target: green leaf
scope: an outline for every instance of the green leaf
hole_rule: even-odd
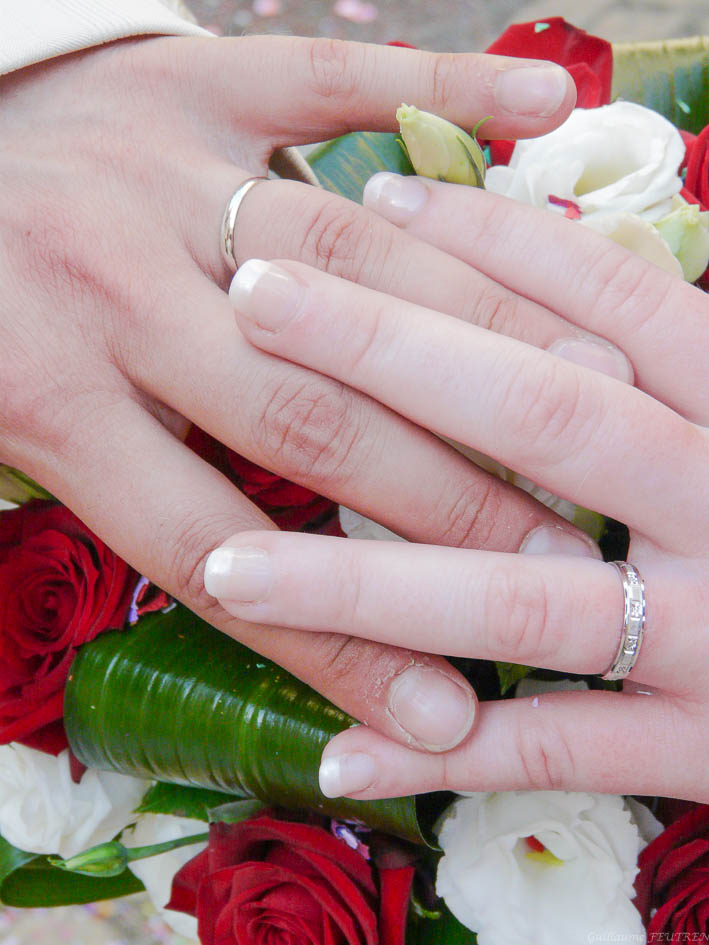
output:
[[[217,807],[212,808],[209,812],[209,818],[211,823],[221,823],[234,824],[239,823],[261,812],[264,808],[264,804],[262,801],[251,799],[239,800],[223,804]]]
[[[41,486],[21,471],[5,464],[0,464],[0,498],[19,504],[34,499],[52,500],[53,496]]]
[[[358,132],[337,138],[317,148],[308,156],[308,160],[323,187],[361,204],[364,185],[373,174],[385,170],[407,175],[414,174],[413,167],[398,135],[386,133]]]
[[[89,877],[65,872],[50,865],[45,857],[33,856],[32,860],[6,877],[0,890],[0,897],[5,905],[16,907],[49,907],[87,903],[116,898],[142,891],[144,885],[127,869],[117,877],[103,878]]]
[[[318,771],[321,752],[331,737],[354,724],[354,720],[288,673],[206,624],[180,605],[168,613],[148,615],[132,630],[105,634],[81,648],[72,668],[65,695],[65,726],[73,751],[85,765],[247,797],[294,809],[308,809],[332,816],[358,819],[375,828],[423,844],[429,828],[451,795],[423,795],[420,804],[412,797],[366,802],[344,798],[326,799],[318,788]]]
[[[476,934],[460,923],[441,900],[440,907],[440,918],[429,918],[413,909],[409,909],[406,938],[406,945],[476,945],[477,941]]]
[[[613,44],[614,67],[611,99],[622,98],[642,104],[661,113],[679,128],[698,133],[709,121],[709,37],[696,37],[689,39],[635,43]]]
[[[496,665],[501,692],[503,695],[513,686],[522,679],[529,675],[534,671],[534,667],[519,664],[497,661]]]
[[[158,782],[149,789],[137,809],[136,813],[166,814],[208,822],[210,818],[209,810],[234,801],[234,795],[206,789],[186,787],[181,785]]]
[[[37,857],[37,854],[23,851],[15,847],[2,837],[0,837],[0,891],[6,878],[18,869]]]

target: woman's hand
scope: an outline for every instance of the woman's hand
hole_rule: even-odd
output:
[[[266,633],[226,614],[202,588],[207,553],[236,531],[273,526],[234,487],[180,442],[191,420],[255,462],[402,528],[419,512],[408,534],[417,540],[516,549],[529,529],[556,522],[572,542],[576,531],[524,497],[515,497],[497,517],[502,489],[447,448],[380,404],[308,369],[284,363],[251,347],[237,331],[225,292],[230,276],[220,254],[220,225],[227,200],[247,177],[265,174],[271,153],[283,145],[324,139],[355,128],[393,130],[396,106],[409,100],[467,125],[490,113],[496,134],[525,136],[545,132],[563,120],[574,103],[574,86],[556,65],[473,55],[452,56],[320,40],[255,37],[232,40],[151,38],[122,42],[41,64],[0,79],[0,256],[2,347],[0,362],[0,433],[3,460],[26,471],[62,500],[130,563],[214,624],[281,663],[346,709],[396,738],[439,749],[464,738],[471,723],[475,699],[465,681],[441,658],[330,634],[315,637],[291,630]],[[415,240],[378,216],[319,189],[284,180],[253,188],[238,215],[236,255],[292,258],[328,270],[346,293],[354,280],[384,294],[434,304],[440,293],[427,274],[436,268],[450,285],[440,301],[453,312],[464,311],[478,298],[481,319],[512,297],[457,259]],[[418,700],[413,682],[423,674],[436,696],[434,708]],[[568,334],[568,324],[544,320],[539,337]],[[443,726],[438,706],[447,695],[452,706]]]
[[[370,798],[431,790],[564,789],[640,794],[664,794],[709,801],[709,698],[702,684],[709,673],[709,464],[707,356],[709,349],[709,300],[706,295],[579,225],[480,191],[418,180],[411,183],[426,192],[408,226],[519,294],[505,315],[522,320],[543,305],[550,318],[560,315],[615,342],[630,357],[640,389],[538,348],[361,286],[352,287],[301,264],[248,262],[235,277],[231,291],[239,327],[254,346],[308,367],[370,396],[415,424],[490,455],[553,492],[628,523],[631,535],[629,558],[645,580],[647,606],[646,636],[624,692],[567,693],[480,705],[476,732],[465,744],[437,758],[409,750],[362,726],[338,735],[325,750],[321,784],[326,793]],[[602,674],[610,668],[619,644],[624,598],[617,568],[590,557],[502,554],[492,551],[254,532],[237,536],[207,564],[208,587],[233,615],[256,622],[338,632],[425,651],[508,661],[575,673]],[[552,542],[534,547],[530,538],[524,551],[553,550]],[[507,519],[506,497],[498,496],[498,515]]]

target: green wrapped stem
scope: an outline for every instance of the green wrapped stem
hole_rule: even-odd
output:
[[[358,819],[371,826],[419,843],[425,842],[414,797],[371,802],[325,798],[318,788],[318,768],[323,747],[334,735],[355,723],[350,717],[282,669],[209,626],[181,605],[170,612],[144,617],[133,630],[106,634],[82,648],[74,663],[65,696],[65,726],[74,753],[87,766],[264,800],[284,807],[314,810],[331,816]],[[434,818],[450,795],[426,799]]]

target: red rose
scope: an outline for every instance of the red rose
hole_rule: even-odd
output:
[[[229,449],[194,425],[188,435],[186,442],[191,449],[226,476],[282,529],[295,530],[306,528],[320,531],[335,518],[337,507],[332,501],[313,491],[266,470]]]
[[[545,19],[510,26],[485,52],[499,55],[553,61],[565,67],[573,77],[577,87],[577,107],[589,108],[609,103],[610,99],[613,65],[612,48],[610,43],[573,26],[560,17],[550,17]]]
[[[403,945],[413,866],[381,871],[378,891],[373,869],[360,853],[353,850],[323,827],[276,819],[268,813],[237,824],[211,824],[209,847],[188,863],[175,875],[169,907],[197,916],[201,945],[362,945]]]
[[[693,935],[709,932],[709,805],[698,805],[677,820],[641,852],[638,863],[640,870],[635,884],[637,895],[635,903],[640,912],[648,932],[648,941],[691,941]]]
[[[686,157],[687,169],[685,178],[684,187],[704,208],[709,208],[709,125],[697,137],[692,140],[687,136],[683,135],[687,148]]]
[[[510,26],[485,52],[497,55],[553,61],[565,67],[573,77],[577,90],[577,107],[591,108],[610,103],[613,62],[611,45],[607,41],[589,34],[573,26],[560,17],[551,17],[546,19]],[[514,147],[514,141],[490,141],[491,163],[495,165],[508,164]]]
[[[64,686],[76,648],[106,630],[123,626],[137,575],[66,508],[49,502],[34,502],[0,514],[0,742],[21,741],[54,753],[68,745],[61,724]]]

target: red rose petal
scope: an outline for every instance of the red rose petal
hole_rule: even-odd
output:
[[[709,854],[709,841],[703,838],[697,838],[686,843],[669,853],[658,867],[654,880],[655,893],[662,893],[662,890],[679,876],[693,866],[696,866],[698,861]]]
[[[210,869],[215,870],[227,864],[253,858],[252,849],[266,842],[281,842],[296,849],[299,855],[303,856],[309,851],[329,857],[346,873],[375,895],[376,890],[368,864],[359,854],[325,831],[310,825],[280,820],[263,815],[237,824],[213,824],[210,828]]]
[[[592,93],[595,104],[607,104],[610,100],[613,63],[611,45],[606,41],[574,27],[560,17],[551,17],[540,20],[511,26],[485,51],[496,55],[548,60],[569,68],[581,64],[586,65],[588,72],[578,71],[579,80],[599,82],[600,91]],[[582,99],[586,97],[586,89],[583,83],[578,93]]]
[[[414,866],[395,869],[385,869],[380,871],[380,898],[381,902],[379,920],[379,945],[405,945],[407,919],[411,886],[414,874]]]

